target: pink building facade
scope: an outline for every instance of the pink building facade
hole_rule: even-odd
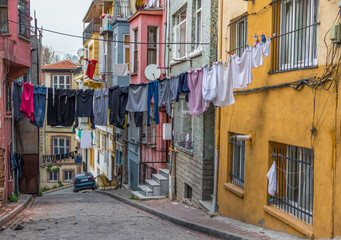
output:
[[[0,147],[3,153],[3,161],[0,165],[0,201],[5,202],[9,195],[12,194],[14,187],[13,177],[10,170],[10,153],[12,150],[12,122],[11,89],[11,85],[14,80],[24,75],[31,66],[31,55],[30,32],[30,0],[10,0],[6,1],[2,1],[2,5],[0,17],[0,21],[1,25],[0,30],[0,83],[1,87],[0,102]]]
[[[164,60],[164,51],[165,45],[155,43],[164,42],[164,38],[166,18],[166,7],[162,8],[156,8],[144,9],[140,9],[128,20],[130,24],[130,38],[132,42],[145,43],[152,43],[150,44],[130,44],[130,51],[131,55],[130,62],[130,84],[148,83],[149,81],[145,75],[145,69],[150,64],[155,64],[161,69],[161,75],[159,79],[163,79],[165,77]],[[139,170],[140,184],[144,184],[146,179],[151,179],[153,173],[159,173],[159,168],[166,168],[169,157],[168,155],[169,141],[162,140],[163,123],[168,123],[172,120],[168,117],[164,108],[159,108],[159,124],[155,125],[154,120],[151,126],[147,126],[147,113],[144,113],[143,120],[143,125],[140,131],[140,136],[141,148],[139,156]],[[166,6],[166,1],[161,1],[160,5]],[[152,99],[151,109],[154,109],[154,99]]]

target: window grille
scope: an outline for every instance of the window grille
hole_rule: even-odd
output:
[[[281,72],[314,67],[317,66],[317,47],[318,5],[319,7],[318,0],[279,0],[273,3],[273,32],[275,35],[272,44],[272,63],[271,72]]]
[[[0,15],[1,33],[8,33],[9,31],[8,24],[8,0],[0,0]]]
[[[272,157],[276,164],[277,168],[278,190],[275,196],[271,196],[271,204],[303,221],[307,222],[308,224],[312,224],[313,218],[313,195],[314,189],[313,185],[314,175],[314,151],[311,149],[281,144],[282,146],[277,144],[273,148]]]
[[[187,149],[192,150],[193,146],[192,135],[192,118],[189,112],[188,104],[183,96],[181,96],[178,103],[177,101],[175,104],[174,121],[174,141],[176,145]]]
[[[18,0],[18,13],[19,31],[19,35],[25,37],[25,38],[30,39],[30,11],[28,2],[24,0]]]
[[[240,57],[244,50],[247,46],[247,15],[242,15],[242,16],[235,20],[231,22],[229,26],[230,28],[230,49],[228,53],[229,54],[238,54]]]
[[[230,144],[231,144],[232,149],[232,157],[231,166],[230,179],[232,183],[242,188],[244,188],[244,184],[245,166],[245,141],[238,141],[232,136]]]

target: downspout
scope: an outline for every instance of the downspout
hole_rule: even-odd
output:
[[[331,238],[334,238],[335,232],[335,192],[337,188],[336,187],[337,182],[336,184],[337,165],[336,167],[338,156],[338,150],[339,152],[338,146],[340,142],[340,138],[338,137],[340,133],[340,129],[338,126],[338,120],[339,122],[338,115],[338,78],[335,82],[336,86],[335,91],[335,102],[336,100],[335,107],[335,121],[334,130],[335,128],[334,137],[334,151],[335,153],[334,158],[334,162],[332,179],[333,183],[332,188],[332,210],[331,215],[332,213],[331,227],[332,225],[331,234]]]
[[[166,33],[167,31],[166,35],[167,35],[166,39],[167,43],[169,43],[170,41],[170,22],[171,24],[170,19],[170,0],[167,0],[167,28]],[[170,52],[169,44],[168,44],[167,44],[166,49],[167,49],[166,53],[166,57],[167,65],[166,63],[167,68],[166,71],[168,77],[170,74],[170,70],[168,69],[169,65],[169,50]]]
[[[216,144],[215,148],[214,165],[214,183],[212,208],[214,213],[218,211],[217,206],[217,194],[218,174],[218,168],[219,164],[218,163],[219,159],[220,141],[220,126],[221,108],[219,107],[217,108],[216,109],[216,125],[215,129],[216,133],[216,138],[215,140]],[[222,28],[223,4],[223,0],[219,0],[219,13],[218,42],[218,58],[219,60],[222,56]]]
[[[11,129],[12,139],[12,152],[15,152],[16,150],[15,142],[14,125],[14,112],[13,101],[11,101],[12,109],[12,117],[11,121],[12,125]],[[15,194],[18,194],[19,190],[18,189],[18,170],[16,169],[17,170],[13,170],[14,187],[14,190]],[[13,82],[12,84],[12,91],[13,89]],[[11,154],[10,152],[9,154]]]

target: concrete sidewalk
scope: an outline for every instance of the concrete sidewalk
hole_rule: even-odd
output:
[[[5,205],[0,207],[0,228],[15,216],[21,211],[29,204],[32,199],[32,195],[22,194],[20,194],[18,201],[18,202],[9,203]]]
[[[120,190],[102,191],[96,191],[96,192],[107,195],[113,198],[152,214],[169,221],[182,227],[223,239],[258,239],[267,240],[271,239],[282,240],[302,239],[303,238],[271,230],[248,224],[229,218],[219,216],[212,218],[203,212],[195,208],[190,207],[185,204],[175,201],[170,201],[169,199],[153,200],[146,200],[142,201],[138,200],[131,200],[130,198],[132,195],[130,191],[125,189],[118,189]]]

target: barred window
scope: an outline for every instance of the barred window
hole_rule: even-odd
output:
[[[238,54],[240,57],[247,45],[247,15],[243,15],[238,18],[230,23],[229,28],[230,26],[230,49],[228,53],[231,54]]]
[[[28,2],[24,0],[18,0],[18,12],[19,30],[19,35],[20,35],[28,39],[30,38],[30,11]]]
[[[232,154],[231,168],[230,177],[231,182],[236,185],[242,188],[244,188],[244,184],[245,166],[245,141],[240,141],[235,137],[238,135],[233,134],[230,139],[231,148]]]
[[[9,30],[8,25],[8,0],[0,0],[0,19],[1,29],[1,33],[8,33]]]
[[[280,0],[275,2],[273,8],[273,14],[274,18],[273,31],[275,35],[272,46],[272,50],[273,54],[272,59],[272,67],[271,71],[274,72],[288,71],[307,68],[317,66],[317,36],[318,14],[318,0]]]
[[[176,145],[190,150],[193,148],[192,131],[192,118],[189,112],[188,104],[185,100],[184,96],[181,96],[178,103],[177,101],[175,104],[174,121],[174,141]]]
[[[313,217],[313,196],[314,188],[313,184],[314,180],[314,151],[312,149],[276,143],[273,143],[271,148],[273,151],[271,160],[275,161],[277,168],[278,190],[275,196],[271,196],[271,204],[288,213],[312,225]]]

